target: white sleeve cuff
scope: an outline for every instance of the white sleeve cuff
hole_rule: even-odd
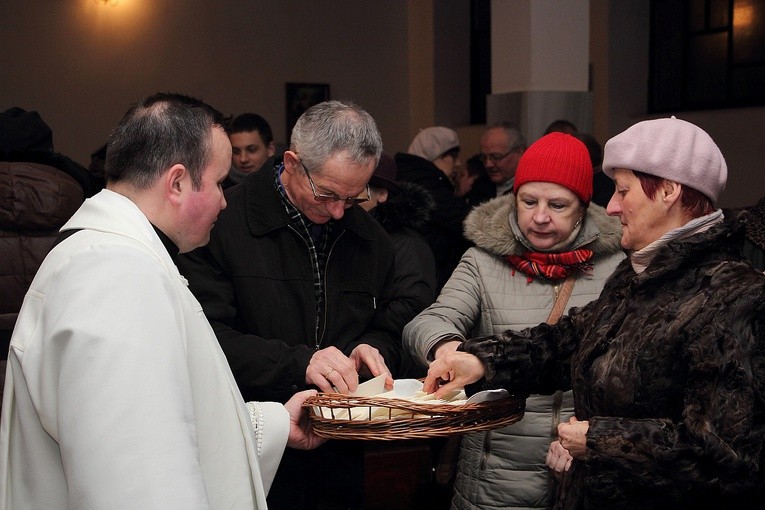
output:
[[[246,402],[256,439],[258,457],[264,489],[267,493],[272,483],[283,454],[289,436],[290,422],[289,414],[282,404],[274,402]]]

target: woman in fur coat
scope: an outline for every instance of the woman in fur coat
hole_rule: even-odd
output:
[[[598,297],[606,279],[624,257],[619,242],[621,231],[619,221],[609,217],[601,207],[589,204],[592,191],[592,168],[586,147],[570,135],[555,133],[542,138],[525,151],[519,162],[515,179],[515,195],[508,194],[476,207],[465,221],[465,235],[477,246],[468,250],[433,305],[417,316],[404,330],[404,340],[407,347],[423,365],[457,348],[466,338],[483,336],[531,326],[547,320],[569,274],[573,283],[570,295],[560,307],[581,306]],[[526,402],[526,415],[520,422],[498,430],[465,435],[461,442],[452,503],[452,508],[548,508],[552,502],[549,489],[551,481],[544,459],[559,423],[574,414],[571,391],[551,395],[531,395]]]
[[[558,503],[561,508],[762,508],[765,465],[765,278],[742,258],[740,248],[743,231],[735,217],[726,221],[714,205],[727,180],[727,169],[723,156],[709,135],[693,124],[674,118],[640,122],[610,140],[605,147],[604,172],[615,180],[616,191],[606,210],[622,222],[621,244],[631,255],[617,268],[598,299],[572,312],[555,326],[544,325],[465,342],[462,352],[453,352],[431,363],[425,387],[437,393],[478,382],[468,388],[502,386],[516,392],[546,392],[573,387],[576,417],[558,427],[560,439],[549,452],[548,465],[565,479]]]

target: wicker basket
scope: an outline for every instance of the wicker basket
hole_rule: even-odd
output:
[[[512,396],[494,401],[456,405],[452,404],[413,402],[403,399],[375,397],[355,397],[334,393],[321,393],[307,399],[303,405],[308,408],[314,432],[321,437],[334,439],[381,440],[415,439],[456,435],[502,427],[516,422],[522,418],[525,408],[525,399]],[[348,419],[352,409],[354,419]]]

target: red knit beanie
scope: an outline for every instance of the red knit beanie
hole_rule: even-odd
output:
[[[554,132],[542,137],[531,145],[522,155],[518,164],[514,182],[514,193],[517,194],[519,187],[528,182],[549,182],[561,185],[576,194],[588,206],[592,197],[593,181],[593,169],[586,146],[579,140],[572,135],[558,132]]]

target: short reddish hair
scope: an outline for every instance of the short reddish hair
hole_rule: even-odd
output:
[[[694,218],[697,218],[712,213],[715,209],[710,198],[699,191],[686,185],[682,185],[680,200],[681,207]],[[637,171],[632,171],[639,180],[644,193],[652,200],[656,199],[656,195],[662,185],[667,179]]]

